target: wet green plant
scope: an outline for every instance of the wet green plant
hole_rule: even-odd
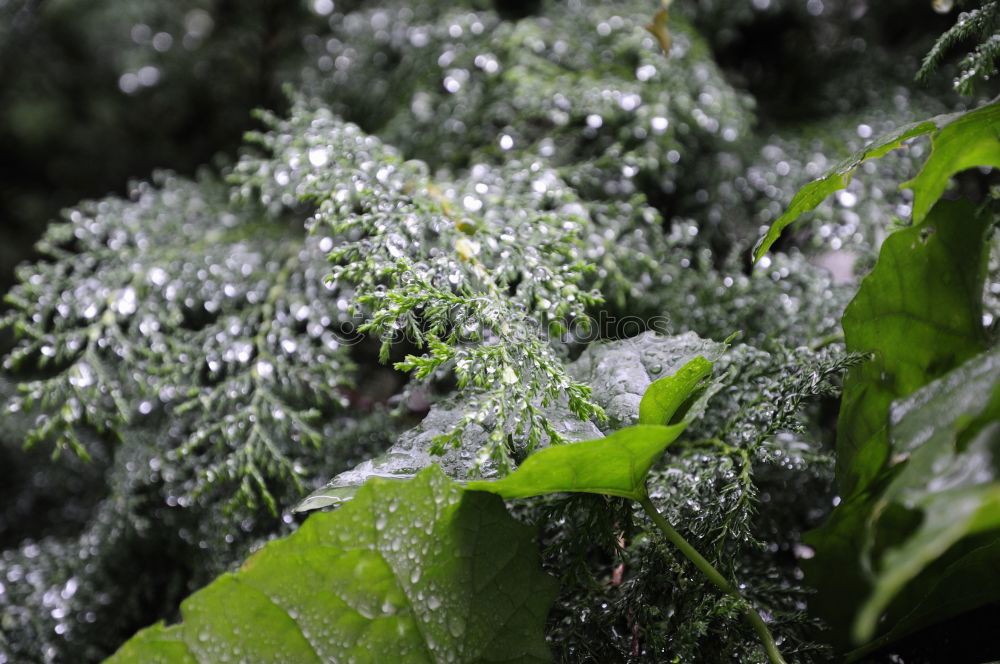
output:
[[[381,338],[380,359],[387,361],[393,343],[405,339],[428,353],[408,356],[394,365],[424,380],[451,369],[466,392],[467,415],[436,442],[437,449],[458,446],[468,425],[490,421],[494,433],[481,451],[481,463],[490,460],[504,471],[512,465],[505,438],[510,434],[523,441],[529,453],[546,437],[561,441],[542,409],[564,398],[571,412],[582,420],[604,415],[589,399],[589,389],[567,375],[548,337],[560,337],[572,324],[588,324],[587,309],[601,302],[601,294],[588,288],[586,273],[593,269],[583,252],[582,238],[591,232],[589,221],[575,194],[552,172],[535,165],[514,164],[504,169],[474,168],[464,183],[436,183],[381,142],[320,109],[299,104],[289,120],[267,119],[273,131],[251,137],[268,151],[267,159],[245,158],[236,169],[239,185],[268,203],[307,201],[316,207],[309,228],[328,247],[333,269],[328,284],[349,284],[354,290],[354,305],[365,317],[358,331]]]
[[[950,53],[962,44],[975,44],[958,62],[959,73],[954,80],[954,88],[964,94],[972,94],[977,84],[981,85],[992,77],[996,69],[996,64],[1000,56],[1000,3],[990,0],[981,0],[975,3],[963,2],[958,3],[961,9],[968,4],[978,5],[966,11],[960,11],[955,24],[940,36],[926,56],[918,73],[918,78],[927,79],[933,71],[940,67]],[[952,2],[942,2],[941,5],[951,8]]]
[[[524,642],[527,661],[822,661],[854,634],[866,641],[857,658],[948,617],[942,606],[972,608],[995,591],[974,578],[993,558],[976,535],[993,535],[994,480],[955,486],[974,505],[944,533],[935,519],[913,529],[912,516],[960,504],[926,469],[946,465],[960,475],[990,455],[994,407],[952,387],[949,370],[987,390],[992,337],[979,328],[997,309],[975,307],[986,284],[982,277],[990,216],[936,202],[954,173],[967,191],[982,187],[975,170],[996,163],[994,106],[899,127],[906,114],[934,115],[952,107],[950,96],[911,91],[912,43],[886,62],[877,24],[903,3],[872,5],[864,22],[842,7],[780,0],[735,6],[703,0],[671,6],[668,46],[644,28],[656,11],[645,2],[418,3],[309,3],[317,25],[302,41],[309,60],[285,111],[258,114],[259,127],[232,166],[196,179],[163,174],[116,197],[78,205],[43,240],[41,261],[23,268],[7,322],[20,334],[0,388],[10,412],[0,429],[0,473],[16,478],[0,484],[0,661],[101,660],[142,626],[158,623],[120,651],[118,659],[149,659],[149,649],[211,661],[225,655],[307,659],[365,647],[387,659],[405,651],[489,660]],[[817,38],[808,94],[768,96],[738,50],[741,26],[790,17]],[[547,494],[509,502],[507,512],[539,533],[511,523],[495,498],[459,488],[513,487],[554,458],[558,477],[583,450],[592,494],[560,479]],[[487,624],[499,596],[463,594],[471,570],[497,563],[481,550],[516,561],[496,576],[500,596],[527,598],[506,613],[519,629]],[[809,211],[813,218],[752,266],[745,260],[759,228]],[[863,72],[819,72],[822,62],[873,60]],[[832,453],[834,412],[846,370],[839,453]],[[850,264],[864,269],[883,255],[842,320],[856,286]],[[962,340],[923,334],[962,318]],[[617,457],[649,432],[641,465]],[[362,610],[354,613],[314,587],[330,585]],[[949,274],[967,286],[958,298],[930,274]],[[500,644],[480,652],[455,634],[476,623],[475,643]],[[893,265],[923,289],[892,289]],[[379,531],[414,543],[407,561]],[[228,607],[259,608],[266,621],[240,614],[226,624]],[[858,156],[824,177],[836,154],[857,148]],[[833,560],[826,538],[854,543],[845,556]],[[144,567],[160,570],[131,585],[115,579]],[[910,195],[892,190],[924,161]],[[36,506],[45,517],[34,527],[13,526]],[[961,414],[929,425],[922,407]],[[885,313],[903,305],[909,322],[893,327]],[[302,512],[336,505],[340,513],[312,515],[299,530]],[[36,461],[49,444],[61,455],[47,467]],[[847,259],[848,269],[828,274],[828,259]],[[932,444],[918,446],[915,430],[933,431]],[[949,603],[948,587],[961,588],[966,601]],[[546,589],[538,598],[523,595],[532,582]],[[352,573],[380,592],[349,585]],[[407,583],[418,559],[422,579]],[[35,451],[15,456],[29,437]]]
[[[167,409],[184,435],[176,454],[190,456],[201,470],[196,492],[227,486],[236,502],[263,500],[274,513],[278,510],[267,484],[275,480],[299,482],[305,470],[288,456],[293,445],[321,445],[317,421],[347,404],[340,389],[348,384],[351,363],[334,332],[345,317],[319,279],[325,258],[318,241],[254,204],[230,206],[227,186],[207,178],[195,183],[164,173],[152,184],[136,184],[131,200],[105,199],[68,211],[63,223],[51,226],[38,248],[50,259],[20,270],[21,283],[6,295],[11,310],[3,320],[20,339],[5,361],[6,369],[24,377],[7,410],[39,413],[27,436],[28,445],[51,440],[57,454],[66,448],[85,458],[89,454],[79,435],[82,426],[120,440],[123,429]]]
[[[919,122],[873,142],[871,146],[801,190],[787,213],[774,224],[754,251],[758,259],[785,227],[835,189],[842,188],[860,163],[901,146],[905,140],[931,132],[931,152],[917,176],[903,185],[914,190],[911,224],[892,233],[883,244],[876,264],[845,311],[842,322],[847,350],[868,354],[868,360],[852,368],[846,378],[838,425],[836,478],[844,500],[825,523],[806,537],[818,555],[805,565],[819,593],[814,604],[831,629],[830,640],[856,660],[918,628],[996,599],[996,588],[988,584],[972,591],[984,560],[994,556],[990,543],[996,525],[988,518],[994,482],[989,440],[996,416],[992,382],[977,383],[992,367],[992,345],[984,325],[984,287],[996,213],[989,199],[978,206],[967,200],[941,200],[953,175],[970,168],[1000,168],[1000,105],[995,101],[976,109]],[[943,605],[923,600],[941,597],[944,582],[965,590]],[[940,414],[937,419],[916,414],[920,407]],[[955,388],[957,382],[972,384],[967,393]],[[936,464],[932,480],[926,480],[929,464]]]
[[[551,580],[529,569],[534,555],[525,549],[528,534],[505,515],[499,505],[476,499],[477,492],[488,492],[508,499],[577,492],[617,496],[637,501],[656,526],[713,584],[735,600],[761,640],[771,664],[785,663],[765,622],[724,576],[667,522],[648,497],[645,477],[664,451],[705,408],[719,387],[708,380],[713,364],[700,355],[649,386],[640,405],[640,424],[592,441],[550,446],[529,457],[516,471],[497,481],[473,481],[458,489],[434,466],[400,484],[375,476],[338,513],[313,515],[308,524],[286,540],[268,545],[233,575],[225,575],[184,602],[185,623],[173,627],[158,625],[139,633],[110,660],[128,662],[155,656],[170,661],[200,661],[251,652],[259,658],[318,662],[353,651],[392,657],[429,657],[473,661],[492,661],[492,640],[503,639],[502,660],[545,661],[549,658],[536,627],[551,597]],[[236,613],[219,610],[225,603],[240,607]],[[317,587],[332,587],[334,592],[314,592]],[[481,555],[484,547],[492,548],[494,555]]]
[[[107,661],[213,662],[249,654],[256,661],[326,662],[349,656],[404,661],[504,661],[541,662],[549,660],[541,626],[555,586],[539,567],[530,530],[509,517],[499,499],[465,492],[432,466],[406,483],[375,479],[348,505],[334,513],[315,514],[293,535],[266,545],[233,574],[225,574],[181,604],[185,622],[170,626],[158,624],[140,632]]]
[[[745,601],[736,588],[665,519],[649,498],[646,486],[646,477],[655,461],[686,427],[687,423],[683,418],[691,407],[698,411],[697,405],[689,403],[698,389],[709,389],[701,383],[711,373],[712,363],[700,356],[681,367],[676,374],[664,377],[651,384],[641,400],[639,426],[621,430],[599,440],[546,449],[531,457],[515,472],[500,480],[471,482],[467,487],[471,490],[489,491],[507,499],[537,496],[555,492],[581,492],[618,496],[636,501],[665,537],[719,589],[743,605]],[[763,644],[771,664],[784,664],[785,660],[779,652],[771,632],[755,608],[745,604],[744,614]],[[678,418],[678,410],[689,406]]]

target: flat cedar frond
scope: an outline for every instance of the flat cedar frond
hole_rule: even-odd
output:
[[[187,439],[178,452],[197,456],[203,488],[221,483],[238,486],[236,498],[251,502],[260,496],[274,509],[267,482],[278,477],[297,481],[303,471],[288,454],[297,446],[322,443],[314,425],[320,414],[339,408],[344,400],[337,390],[348,381],[350,364],[333,331],[343,314],[337,307],[337,295],[322,285],[324,254],[316,240],[253,205],[230,205],[227,187],[207,179],[197,183],[161,173],[152,184],[135,184],[128,200],[111,198],[81,205],[48,231],[38,247],[48,259],[20,270],[21,283],[7,297],[13,308],[5,320],[20,337],[5,366],[23,379],[20,394],[7,403],[10,410],[37,409],[39,414],[28,441],[52,440],[57,452],[68,447],[83,457],[88,453],[78,434],[83,425],[116,438],[124,428],[160,411],[173,412]]]
[[[272,131],[252,137],[270,153],[263,159],[247,157],[237,166],[236,179],[247,194],[255,190],[265,203],[307,201],[316,207],[309,228],[330,251],[330,283],[355,288],[357,305],[366,312],[361,331],[380,337],[384,362],[393,343],[405,339],[429,352],[404,359],[395,366],[426,379],[454,369],[460,388],[466,388],[467,413],[453,431],[440,437],[438,447],[457,445],[469,423],[486,424],[493,432],[479,460],[492,460],[502,472],[512,465],[507,435],[523,441],[528,452],[547,439],[560,439],[545,417],[544,408],[564,401],[581,420],[604,415],[589,399],[589,388],[568,376],[557,348],[568,328],[588,325],[587,310],[603,301],[600,293],[589,288],[587,274],[595,268],[587,260],[583,239],[597,232],[587,211],[574,191],[541,162],[509,164],[503,167],[476,166],[452,182],[432,182],[422,164],[404,161],[397,152],[322,108],[299,101],[287,120],[264,116]]]

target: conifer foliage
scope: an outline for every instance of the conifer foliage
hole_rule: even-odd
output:
[[[192,177],[165,171],[129,185],[126,195],[81,202],[50,225],[7,296],[3,324],[13,335],[0,383],[0,663],[191,658],[326,662],[346,652],[478,661],[549,661],[822,662],[853,647],[909,654],[903,638],[950,614],[925,606],[918,623],[894,604],[934,586],[940,570],[921,561],[910,576],[892,576],[866,527],[925,556],[931,545],[902,538],[897,493],[878,494],[895,476],[880,475],[910,452],[849,459],[865,471],[865,495],[836,496],[848,455],[833,446],[838,398],[870,387],[858,378],[878,375],[879,348],[844,340],[840,322],[862,272],[885,276],[887,255],[917,269],[901,238],[936,247],[923,226],[897,231],[898,220],[937,201],[954,173],[998,164],[992,108],[909,126],[906,122],[954,110],[954,96],[911,86],[928,35],[903,44],[882,39],[886,16],[912,3],[888,2],[864,25],[853,12],[813,3],[677,1],[659,19],[658,37],[645,27],[663,7],[651,2],[316,2],[302,7],[301,44],[280,55],[289,68],[286,107],[259,111],[238,153]],[[769,59],[735,63],[742,41],[776,23],[801,24],[830,43],[865,42],[874,60],[899,52],[910,68],[883,63],[857,81],[842,74],[842,47],[816,48],[816,83],[802,105],[835,105],[836,116],[805,121],[759,86]],[[994,343],[1000,268],[988,255],[991,211],[983,182],[969,176],[960,187],[980,202],[968,320],[980,352]],[[995,63],[996,2],[982,2],[939,39],[920,70],[932,82],[953,46],[972,36],[984,42],[959,64],[958,89],[987,84]],[[895,397],[933,398],[958,355],[878,404],[881,449],[904,435],[884,427]],[[984,450],[997,408],[985,395],[964,409],[979,418],[960,430]],[[938,160],[932,197],[897,192],[930,153]],[[952,136],[972,120],[983,138],[967,160],[949,158]],[[828,584],[841,571],[858,596],[846,604]],[[833,570],[803,579],[812,557],[837,561]],[[225,16],[210,2],[194,15],[203,27]],[[865,606],[864,622],[825,608]],[[859,297],[884,302],[871,276]],[[756,238],[777,219],[765,245],[750,259]],[[47,515],[36,529],[19,526],[33,512]],[[546,488],[506,491],[528,477]],[[932,133],[935,153],[912,138]],[[340,505],[334,514],[296,514]],[[979,558],[951,569],[979,569]]]
[[[185,440],[176,453],[197,460],[205,485],[232,484],[239,498],[253,502],[260,497],[275,511],[267,481],[278,478],[297,481],[302,471],[288,453],[297,446],[319,444],[322,437],[314,425],[322,413],[334,412],[346,402],[337,389],[347,383],[350,363],[333,329],[344,316],[323,284],[324,256],[317,240],[306,236],[296,224],[270,216],[260,205],[230,205],[228,187],[207,177],[197,183],[162,173],[151,183],[136,183],[130,200],[106,199],[69,211],[63,224],[53,225],[39,246],[49,259],[20,272],[21,282],[7,297],[15,308],[7,319],[22,339],[6,360],[8,370],[32,374],[7,407],[39,414],[28,434],[28,443],[51,442],[59,454],[65,447],[82,456],[89,455],[78,433],[82,425],[118,438],[122,429],[165,408]]]

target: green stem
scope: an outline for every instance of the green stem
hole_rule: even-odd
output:
[[[667,539],[679,549],[710,581],[725,593],[739,600],[744,608],[744,615],[756,632],[766,651],[771,664],[786,664],[766,624],[757,612],[739,593],[736,588],[675,530],[657,510],[647,495],[638,500],[647,514],[665,535]]]
[[[844,340],[844,335],[842,331],[837,331],[819,339],[810,344],[810,350],[817,351],[830,345]]]

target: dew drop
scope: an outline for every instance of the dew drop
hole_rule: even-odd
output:
[[[318,168],[324,166],[328,161],[328,154],[325,148],[318,147],[314,148],[311,148],[308,153],[309,163]]]

